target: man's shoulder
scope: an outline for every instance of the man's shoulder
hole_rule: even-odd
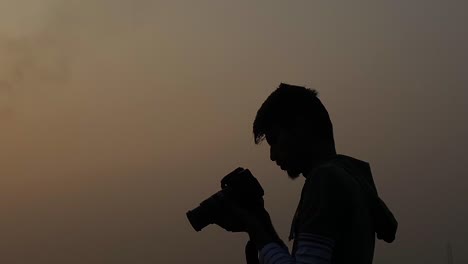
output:
[[[349,196],[353,195],[357,192],[359,188],[353,178],[345,169],[334,163],[326,163],[316,168],[314,172],[306,178],[302,191],[302,197],[321,196],[334,197],[341,200],[343,202],[349,198]]]
[[[327,185],[334,185],[339,184],[337,185],[343,184],[348,176],[348,172],[338,165],[332,162],[330,162],[321,165],[314,169],[314,170],[311,174],[306,177],[305,185],[314,185],[319,183]]]
[[[338,240],[343,229],[349,219],[351,205],[345,181],[347,174],[342,168],[333,164],[324,164],[316,168],[314,172],[307,178],[302,191],[298,214],[298,224],[297,233],[303,232],[317,234],[332,238]]]

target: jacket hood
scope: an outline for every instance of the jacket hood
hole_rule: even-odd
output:
[[[369,163],[355,158],[340,154],[338,154],[336,160],[339,166],[346,170],[351,176],[353,176],[360,185],[368,198],[371,202],[371,210],[375,226],[375,230],[378,239],[384,240],[385,242],[390,243],[394,241],[398,225],[397,221],[390,210],[385,203],[379,196],[373,177]]]

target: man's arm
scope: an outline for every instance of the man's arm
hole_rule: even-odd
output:
[[[295,254],[293,257],[289,252],[287,246],[280,240],[275,231],[268,231],[260,226],[257,231],[249,232],[250,238],[257,246],[259,250],[259,259],[261,264],[292,264],[296,263],[319,264],[326,264],[330,263],[335,242],[332,238],[311,233],[299,233],[296,238],[297,242],[297,249]]]

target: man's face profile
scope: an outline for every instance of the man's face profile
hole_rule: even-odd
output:
[[[266,140],[270,146],[270,159],[275,162],[281,169],[286,171],[288,175],[291,179],[297,179],[303,171],[306,158],[306,151],[303,139],[300,134],[293,130],[277,126],[273,126],[265,135]]]

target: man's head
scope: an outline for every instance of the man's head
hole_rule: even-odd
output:
[[[276,162],[283,170],[286,170],[290,178],[295,179],[302,173],[306,173],[311,167],[314,162],[329,155],[336,153],[334,141],[332,124],[327,111],[317,96],[317,91],[303,87],[281,83],[279,87],[267,98],[258,111],[253,126],[254,140],[257,145],[265,138],[270,146],[270,156],[271,160]]]

